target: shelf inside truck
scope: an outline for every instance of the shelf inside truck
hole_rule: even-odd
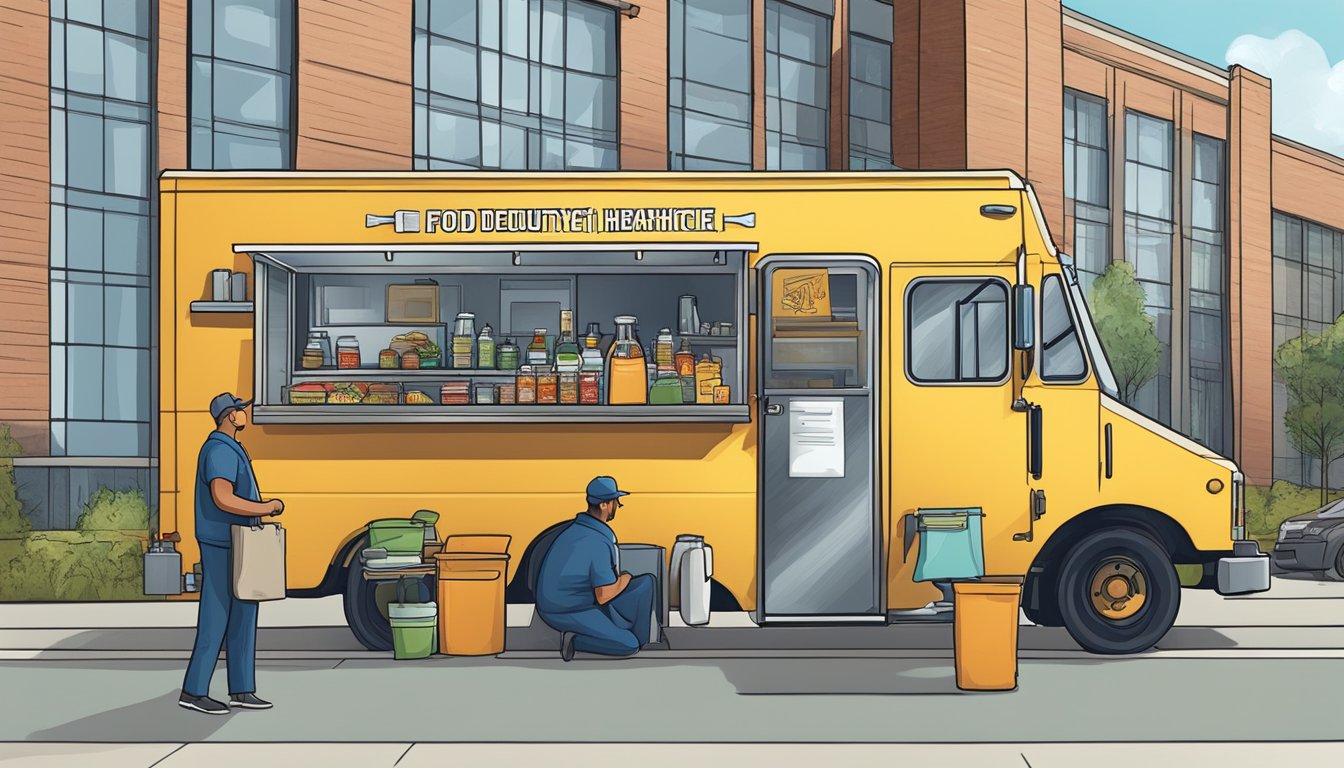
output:
[[[750,422],[750,407],[745,405],[584,406],[578,405],[355,405],[292,405],[276,406],[254,405],[253,410],[254,421],[259,424],[370,424],[497,423],[744,423]]]

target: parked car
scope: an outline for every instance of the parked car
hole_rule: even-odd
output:
[[[1338,500],[1307,513],[1290,518],[1281,524],[1272,556],[1274,565],[1284,570],[1295,571],[1329,571],[1337,578],[1344,579],[1344,500]]]

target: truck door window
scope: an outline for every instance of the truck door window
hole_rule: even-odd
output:
[[[997,278],[976,278],[951,280],[920,280],[913,283],[907,295],[907,373],[914,382],[931,384],[1002,382],[1008,373],[1009,349],[1008,296],[1007,282]]]
[[[1049,275],[1044,280],[1042,293],[1041,342],[1041,378],[1046,381],[1078,381],[1086,375],[1086,363],[1074,323],[1070,314],[1061,279],[1056,275]]]

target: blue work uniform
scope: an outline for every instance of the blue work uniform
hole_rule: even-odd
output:
[[[200,549],[203,574],[199,600],[197,635],[183,685],[183,692],[194,697],[208,696],[210,683],[222,644],[227,640],[227,669],[230,696],[255,692],[255,657],[258,603],[235,598],[232,588],[231,526],[252,524],[254,518],[231,514],[219,508],[211,494],[210,483],[221,478],[232,484],[235,495],[256,502],[261,500],[250,458],[244,448],[236,439],[215,431],[209,435],[199,453],[195,492],[195,530]]]
[[[594,588],[613,584],[618,580],[619,558],[616,535],[608,525],[585,512],[578,514],[575,520],[557,536],[545,556],[537,580],[537,610],[544,622],[556,630],[576,633],[575,650],[610,656],[634,655],[649,638],[656,598],[656,581],[650,573],[632,578],[626,589],[605,605],[597,604]]]

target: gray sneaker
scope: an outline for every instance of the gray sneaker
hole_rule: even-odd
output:
[[[261,699],[252,693],[246,693],[231,695],[229,706],[248,709],[261,710],[273,708],[273,704]]]
[[[229,708],[222,703],[207,696],[197,697],[182,693],[179,699],[179,706],[184,708],[211,715],[223,715],[229,712]]]

